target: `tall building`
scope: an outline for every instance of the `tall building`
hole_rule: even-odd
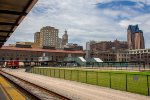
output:
[[[37,46],[41,48],[46,47],[51,47],[58,48],[58,37],[59,39],[58,35],[58,31],[60,30],[53,28],[55,27],[47,26],[42,28],[41,28],[40,32],[36,32],[34,36],[34,41],[36,45],[37,43]]]
[[[127,31],[127,36],[128,48],[131,49],[144,49],[145,47],[145,45],[143,33],[141,29],[140,31],[138,25],[129,25]]]
[[[34,43],[36,44],[40,44],[40,32],[36,32],[34,35]]]
[[[58,38],[58,29],[54,29],[56,28],[49,26],[48,26],[41,28],[41,30],[40,31],[43,36],[42,39],[43,39],[43,43],[42,46],[54,47],[57,48]]]
[[[65,30],[65,33],[62,37],[62,44],[63,46],[67,44],[68,42],[68,37],[67,30]]]

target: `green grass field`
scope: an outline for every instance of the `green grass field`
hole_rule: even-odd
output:
[[[39,74],[52,77],[65,79],[68,80],[76,81],[90,84],[95,85],[101,86],[108,87],[119,90],[131,92],[137,93],[145,95],[149,95],[150,81],[150,72],[136,72],[118,71],[109,71],[91,70],[78,69],[54,68],[41,68],[35,67],[30,70],[31,73]]]

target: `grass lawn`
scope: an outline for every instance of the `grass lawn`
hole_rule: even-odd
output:
[[[149,95],[150,81],[150,72],[137,72],[119,71],[110,71],[106,70],[106,71],[95,70],[91,69],[91,70],[82,69],[78,69],[74,68],[75,69],[59,68],[41,68],[35,67],[30,70],[31,73],[39,74],[52,77],[65,79],[68,80],[76,81],[85,83],[95,85],[101,86],[108,87],[115,89],[131,92],[137,93],[145,95]]]

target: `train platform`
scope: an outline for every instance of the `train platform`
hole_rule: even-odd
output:
[[[19,100],[17,99],[22,100],[26,100],[24,96],[20,93],[13,87],[10,85],[11,84],[7,82],[9,81],[5,80],[1,75],[0,78],[0,100]]]
[[[44,88],[51,91],[61,95],[65,97],[70,98],[72,100],[150,100],[150,97],[148,96],[141,95],[133,93],[131,93],[123,91],[116,90],[108,88],[86,84],[73,81],[66,80],[55,78],[45,76],[41,75],[24,72],[23,71],[18,69],[14,70],[3,69],[3,71],[7,72],[8,73],[18,77],[24,80],[28,81]]]
[[[8,100],[8,96],[7,95],[3,89],[1,85],[0,88],[0,98],[2,98],[4,100]]]

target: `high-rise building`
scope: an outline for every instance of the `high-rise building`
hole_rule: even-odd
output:
[[[44,46],[53,47],[57,48],[58,38],[58,29],[54,29],[56,28],[49,26],[48,26],[41,28],[41,30],[40,31],[43,36],[43,44],[42,45]]]
[[[47,26],[42,28],[41,28],[40,32],[36,32],[34,38],[34,40],[38,47],[42,48],[45,47],[51,47],[58,48],[58,37],[59,39],[58,35],[58,31],[60,30],[53,28],[55,27]]]
[[[138,25],[129,25],[127,31],[127,36],[128,48],[131,49],[144,49],[145,48],[145,44],[144,39],[143,32],[141,29],[140,31]]]
[[[68,37],[67,30],[65,30],[65,33],[62,37],[62,44],[63,46],[67,44],[68,42]]]
[[[34,43],[36,44],[40,44],[40,32],[36,32],[34,35]]]

